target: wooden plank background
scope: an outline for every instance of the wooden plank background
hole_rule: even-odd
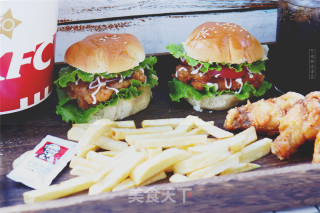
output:
[[[177,0],[173,1],[165,0],[95,0],[59,0],[59,14],[55,61],[60,62],[64,62],[64,54],[67,48],[75,42],[82,39],[91,34],[99,32],[122,33],[130,33],[136,35],[144,47],[147,54],[151,54],[167,52],[165,46],[170,43],[179,43],[185,40],[188,34],[197,26],[208,21],[219,21],[232,22],[240,25],[245,28],[258,39],[261,43],[274,42],[276,33],[277,1],[265,0],[224,0],[220,1],[204,0]]]

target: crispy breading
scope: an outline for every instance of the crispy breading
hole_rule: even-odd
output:
[[[96,105],[102,102],[109,100],[114,92],[115,92],[115,89],[118,90],[122,88],[128,88],[130,85],[130,79],[133,79],[138,80],[143,83],[145,83],[146,77],[142,71],[138,70],[139,71],[134,72],[131,77],[123,80],[119,79],[121,78],[109,79],[107,81],[106,86],[102,86],[99,90],[95,95],[96,100],[96,104],[92,98],[92,94],[97,90],[97,87],[91,88],[90,90],[89,86],[91,82],[85,82],[81,80],[80,80],[76,83],[72,83],[68,86],[67,90],[68,96],[72,99],[76,99],[80,108],[84,109],[83,110]],[[109,88],[114,88],[112,89]]]
[[[314,145],[314,150],[313,159],[312,163],[320,163],[320,131],[319,131],[316,138]]]
[[[309,93],[304,99],[300,100],[293,105],[289,110],[285,116],[281,119],[279,127],[280,135],[276,138],[272,144],[272,153],[278,156],[279,159],[284,159],[289,158],[292,154],[296,152],[301,145],[306,141],[310,141],[315,139],[317,134],[320,130],[320,91]]]
[[[269,135],[273,135],[279,133],[279,126],[281,119],[285,116],[287,111],[292,107],[295,102],[305,97],[293,92],[289,92],[279,97],[265,100],[263,99],[253,103],[248,102],[247,104],[242,106],[238,108],[237,107],[229,110],[223,127],[229,130],[244,129],[254,126],[258,132],[263,132]]]

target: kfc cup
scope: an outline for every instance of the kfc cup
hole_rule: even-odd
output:
[[[58,0],[1,0],[0,3],[0,115],[20,111],[36,105],[47,98],[52,90],[52,76],[54,64],[54,49],[57,26],[58,4]]]

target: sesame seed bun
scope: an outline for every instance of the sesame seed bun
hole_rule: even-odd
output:
[[[145,53],[143,48],[140,42],[134,35],[130,34],[118,34],[102,33],[98,33],[89,36],[82,40],[70,46],[67,50],[65,54],[65,62],[72,66],[77,68],[85,72],[90,73],[117,73],[125,71],[133,68],[137,66],[141,62],[145,59]]]
[[[237,25],[232,23],[220,22],[207,22],[194,29],[193,31],[187,38],[185,42],[185,46],[188,57],[189,56],[200,61],[212,63],[214,62],[235,64],[239,64],[244,62],[251,63],[259,60],[263,58],[264,54],[261,46],[258,40],[243,28]]]

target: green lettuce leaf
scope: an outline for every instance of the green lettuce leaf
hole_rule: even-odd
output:
[[[140,81],[133,79],[130,80],[131,83],[129,87],[120,89],[118,93],[114,93],[108,101],[102,102],[95,106],[87,109],[83,110],[78,106],[75,100],[71,100],[68,96],[63,87],[67,87],[71,82],[75,82],[77,77],[84,81],[90,82],[96,77],[100,75],[106,78],[113,78],[117,76],[117,74],[95,74],[97,75],[88,74],[78,69],[71,67],[62,68],[59,73],[59,78],[54,82],[57,86],[56,89],[59,101],[56,110],[56,115],[61,115],[62,119],[66,122],[79,123],[87,123],[92,115],[98,112],[99,110],[109,106],[113,106],[117,104],[120,99],[128,100],[132,98],[140,95],[144,92],[138,88],[148,86],[152,87],[158,84],[156,73],[153,69],[153,65],[158,61],[156,57],[148,57],[136,67],[132,70],[130,70],[120,73],[122,77],[130,76],[133,72],[139,70],[140,68],[144,69],[144,73],[147,77],[147,83],[141,83]]]
[[[178,45],[172,43],[166,46],[166,47],[169,52],[176,58],[180,58],[181,57],[186,60],[187,63],[191,66],[195,66],[199,64],[203,65],[202,66],[200,70],[204,73],[208,72],[208,70],[213,70],[220,71],[222,68],[221,64],[222,65],[227,65],[231,69],[235,69],[236,73],[242,71],[242,67],[243,65],[248,67],[249,68],[251,72],[257,73],[265,70],[265,62],[261,60],[255,62],[251,64],[245,63],[237,64],[219,63],[215,63],[209,64],[211,63],[199,61],[186,55],[184,48],[182,44],[178,44]]]
[[[251,95],[258,96],[262,96],[266,91],[272,87],[272,84],[267,82],[268,81],[263,81],[262,85],[260,88],[256,89],[251,85],[247,82],[245,82],[242,89],[240,93],[236,93],[236,91],[227,90],[217,91],[215,86],[213,85],[214,86],[203,85],[205,89],[204,91],[200,91],[195,89],[195,88],[188,84],[187,85],[175,78],[173,78],[173,80],[168,82],[171,100],[174,101],[180,102],[181,97],[182,98],[187,98],[192,97],[196,100],[198,100],[198,101],[204,97],[209,97],[218,96],[222,94],[234,94],[239,100],[243,100],[248,99]]]
[[[131,84],[128,88],[124,88],[120,89],[118,93],[113,93],[110,99],[104,102],[99,103],[97,106],[91,107],[85,110],[83,110],[77,105],[75,100],[71,100],[63,89],[57,87],[57,92],[59,100],[58,105],[56,109],[56,114],[61,115],[62,119],[66,122],[81,123],[87,123],[92,115],[96,113],[99,109],[103,109],[104,107],[113,106],[117,104],[120,99],[124,99],[127,100],[140,95],[144,92],[138,89],[143,86],[150,86],[147,84],[142,84],[139,80],[131,79]]]
[[[132,69],[123,72],[117,73],[99,73],[93,74],[84,72],[79,69],[70,66],[63,68],[59,71],[59,78],[55,81],[53,82],[59,87],[66,87],[71,83],[76,81],[77,77],[83,81],[88,82],[89,82],[93,81],[96,77],[101,76],[105,78],[106,79],[118,77],[117,76],[119,73],[123,79],[124,78],[130,76],[133,72],[138,70],[141,68],[145,70],[145,74],[147,77],[148,81],[147,83],[151,86],[155,86],[159,83],[157,83],[157,78],[152,75],[156,75],[156,71],[154,70],[153,69],[153,65],[157,62],[157,58],[151,56],[147,58],[136,67]]]

